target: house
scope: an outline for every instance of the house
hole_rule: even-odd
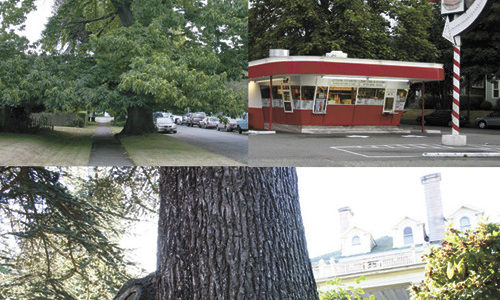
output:
[[[441,197],[440,184],[441,178],[440,174],[431,174],[420,178],[424,187],[425,203],[427,210],[427,220],[423,221],[404,216],[390,228],[387,228],[387,235],[375,238],[369,230],[358,225],[354,216],[354,212],[348,207],[338,208],[338,218],[340,222],[340,249],[336,251],[311,259],[314,274],[319,290],[326,290],[330,288],[328,281],[338,276],[346,285],[353,285],[360,276],[367,278],[358,285],[365,290],[366,295],[375,295],[376,299],[384,299],[393,300],[409,299],[409,293],[408,289],[412,283],[418,283],[424,280],[425,264],[422,260],[422,255],[432,246],[440,246],[443,238],[446,226],[450,225],[459,230],[466,230],[476,227],[484,215],[483,211],[466,205],[462,205],[446,218],[444,217]]]

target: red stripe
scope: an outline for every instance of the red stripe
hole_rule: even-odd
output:
[[[458,120],[459,118],[459,114],[455,111],[452,112],[453,117],[457,118]]]
[[[460,91],[459,87],[455,86],[453,88],[455,92],[460,93]]]
[[[456,52],[459,56],[460,54],[460,49],[458,47],[454,47],[455,54]]]
[[[460,67],[460,63],[458,61],[454,60],[454,65],[458,67],[459,69]]]
[[[457,130],[455,131],[459,132],[459,127],[454,124],[452,126],[454,130]]]
[[[457,99],[453,99],[453,103],[459,106],[459,100]]]
[[[454,73],[454,75],[453,75],[455,79],[460,80],[460,76],[458,74]]]
[[[429,80],[444,80],[444,68],[399,66],[391,65],[368,64],[335,62],[311,61],[283,61],[281,62],[273,62],[265,63],[249,67],[249,71],[248,75],[250,79],[255,78],[276,75],[305,74],[332,75],[361,76],[367,76],[390,77]]]

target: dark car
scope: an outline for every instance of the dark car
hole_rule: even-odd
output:
[[[203,112],[198,112],[196,113],[195,113],[191,116],[190,125],[192,128],[195,125],[199,127],[201,127],[200,123],[203,119],[207,117],[205,113]]]
[[[424,116],[424,124],[427,125],[431,125],[446,126],[451,127],[452,125],[452,110],[437,110],[433,112]],[[467,123],[468,123],[468,117],[466,116],[460,115],[460,119],[459,121],[461,126]],[[420,116],[416,118],[417,123],[421,125],[422,117]]]
[[[190,125],[192,113],[187,113],[182,116],[181,124],[184,125],[188,125],[188,126]]]
[[[500,112],[493,112],[488,115],[483,117],[476,118],[475,122],[476,126],[482,129],[489,127],[500,127]]]

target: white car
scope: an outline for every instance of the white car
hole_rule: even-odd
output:
[[[200,121],[200,127],[203,128],[216,128],[219,122],[219,119],[216,117],[207,117]]]
[[[228,131],[233,131],[237,126],[236,121],[237,120],[229,117],[221,117],[217,126],[217,130],[219,131],[223,130]]]
[[[177,133],[177,126],[170,117],[162,117],[156,119],[155,124],[157,128],[158,132]]]

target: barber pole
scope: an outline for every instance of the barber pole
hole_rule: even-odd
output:
[[[460,115],[460,45],[454,45],[454,50],[453,83],[453,100],[452,123],[452,135],[459,135],[460,123],[459,125]]]

